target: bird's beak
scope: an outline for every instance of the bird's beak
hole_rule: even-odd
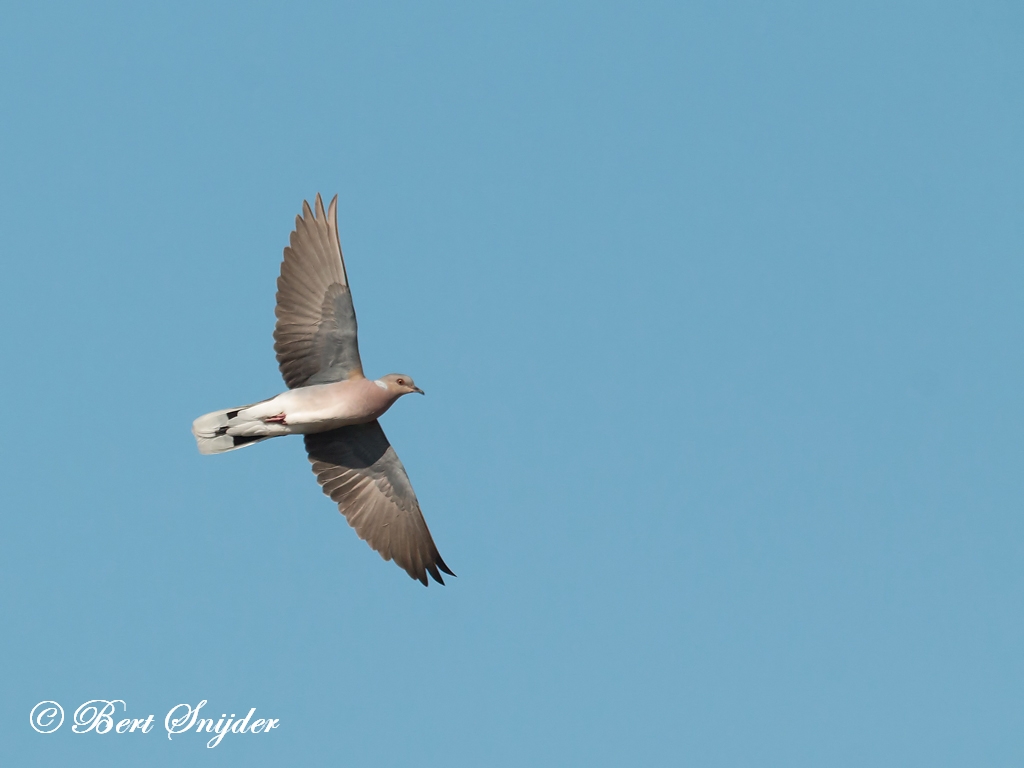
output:
[[[422,395],[426,395],[424,391],[418,387],[414,387],[413,390],[414,391]]]

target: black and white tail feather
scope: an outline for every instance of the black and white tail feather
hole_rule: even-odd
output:
[[[252,445],[275,436],[266,434],[267,426],[262,420],[245,417],[244,412],[253,405],[244,406],[216,411],[201,416],[193,422],[192,429],[200,453],[206,455],[223,453]]]

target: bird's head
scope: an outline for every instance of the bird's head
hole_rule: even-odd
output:
[[[411,377],[405,374],[399,374],[393,373],[385,376],[380,379],[387,387],[388,391],[396,394],[400,396],[405,394],[414,393],[424,394],[423,390],[417,387]]]

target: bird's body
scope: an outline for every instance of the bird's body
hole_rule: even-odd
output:
[[[439,570],[454,576],[437,552],[404,469],[376,420],[400,397],[411,392],[423,393],[408,375],[394,373],[372,381],[364,376],[358,352],[357,327],[337,231],[336,197],[326,212],[318,194],[315,213],[306,203],[284,255],[278,286],[275,337],[279,366],[289,389],[274,397],[253,404],[208,413],[194,421],[192,430],[201,454],[226,453],[273,437],[302,434],[318,481],[360,535],[387,560],[393,559],[413,577],[427,585],[427,573],[443,585]]]
[[[235,444],[218,438],[251,437],[272,437],[296,434],[311,434],[376,420],[403,394],[389,389],[384,382],[358,377],[337,382],[306,386],[286,391],[272,398],[246,406],[214,412],[201,417],[194,422],[193,428],[201,453],[219,453],[246,445],[253,441]]]
[[[283,421],[277,425],[289,429],[288,434],[302,434],[326,431],[344,426],[369,422],[384,414],[402,394],[363,377],[333,383],[314,385],[286,391],[269,400],[251,407],[248,415],[254,418],[271,418],[279,414],[283,415]]]

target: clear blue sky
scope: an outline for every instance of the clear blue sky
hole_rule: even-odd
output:
[[[7,4],[0,15],[0,244],[2,259],[3,534],[0,538],[0,763],[6,765],[703,766],[1019,766],[1024,760],[1024,407],[1024,45],[1020,3],[441,4]],[[360,542],[316,484],[298,439],[278,440],[224,456],[200,457],[188,429],[197,414],[274,395],[282,388],[272,349],[274,281],[295,213],[314,193],[340,194],[340,225],[368,373],[410,372],[428,396],[399,402],[382,422],[407,467],[440,550],[459,578],[425,590]],[[69,710],[90,698],[125,699],[131,716],[157,715],[157,731],[144,735],[37,735],[27,724],[31,705],[52,698]],[[232,736],[212,751],[193,733],[168,742],[160,724],[170,706],[207,699],[216,714],[257,710],[282,725],[266,737]]]

